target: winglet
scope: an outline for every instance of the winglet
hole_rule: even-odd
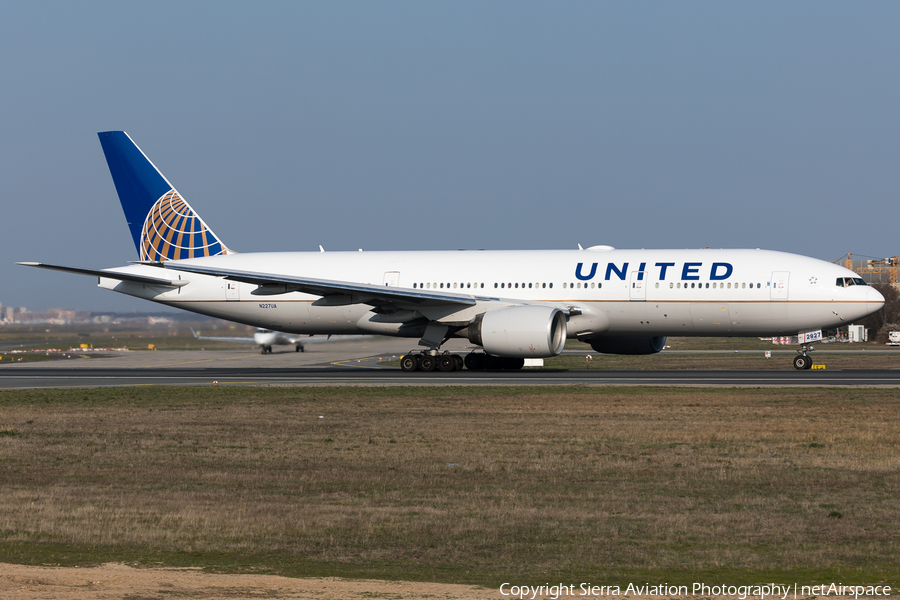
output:
[[[232,253],[218,238],[124,131],[109,131],[98,134],[123,209],[141,261],[164,261]]]

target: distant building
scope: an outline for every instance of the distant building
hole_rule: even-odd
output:
[[[900,270],[900,264],[898,264],[898,257],[890,257],[881,260],[877,259],[861,259],[863,260],[852,259],[852,255],[849,255],[840,261],[835,262],[850,269],[859,275],[868,284],[880,283],[897,285],[898,273]]]

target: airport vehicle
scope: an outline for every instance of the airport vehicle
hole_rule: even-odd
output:
[[[900,331],[890,331],[889,334],[889,340],[887,345],[896,346],[900,346]]]
[[[377,334],[415,338],[423,349],[409,354],[403,370],[434,369],[437,363],[447,363],[449,371],[461,366],[441,353],[441,345],[452,336],[464,337],[484,350],[466,357],[467,368],[517,368],[525,357],[542,358],[560,354],[569,336],[589,343],[597,353],[650,354],[662,351],[667,336],[763,336],[799,335],[800,348],[793,362],[796,369],[810,369],[812,343],[822,339],[822,330],[850,323],[882,308],[884,297],[846,267],[795,254],[763,250],[618,250],[605,245],[576,250],[238,253],[228,249],[124,131],[111,131],[98,134],[141,262],[109,269],[88,269],[39,263],[21,264],[98,277],[99,287],[191,311],[269,329],[299,334]]]

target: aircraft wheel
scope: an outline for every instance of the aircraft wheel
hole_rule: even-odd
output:
[[[266,349],[263,345],[263,347],[261,347],[260,353],[264,355],[266,354]]]
[[[266,346],[266,350],[267,354],[271,354],[272,352],[272,347],[270,346]]]
[[[442,355],[437,358],[437,368],[442,372],[450,372],[454,371],[456,366],[456,362],[451,355]]]
[[[418,370],[418,362],[415,356],[406,355],[401,358],[400,365],[402,370],[405,372],[412,372]]]
[[[437,362],[435,358],[429,355],[422,355],[419,360],[419,367],[421,371],[426,372],[430,372],[434,371],[437,366]]]
[[[503,368],[503,360],[501,357],[485,354],[485,359],[484,368],[488,370],[497,370]]]
[[[454,360],[455,366],[455,370],[459,371],[463,370],[464,366],[464,361],[462,357],[458,355],[452,355]]]
[[[305,350],[303,345],[301,344],[299,344],[295,346],[295,352],[304,352]]]
[[[797,355],[793,360],[793,366],[798,370],[806,370],[810,369],[813,363],[812,358],[807,355]]]
[[[474,352],[471,352],[465,357],[464,362],[466,368],[472,370],[480,370],[484,368],[483,354]]]
[[[502,367],[503,369],[512,370],[522,369],[524,366],[524,358],[504,358]]]

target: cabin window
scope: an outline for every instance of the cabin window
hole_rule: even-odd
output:
[[[706,288],[708,289],[710,286],[711,285],[707,282],[705,285]]]
[[[564,289],[567,288],[567,283],[563,283],[563,287]]]
[[[672,282],[670,282],[670,289],[674,288],[674,283]]]

